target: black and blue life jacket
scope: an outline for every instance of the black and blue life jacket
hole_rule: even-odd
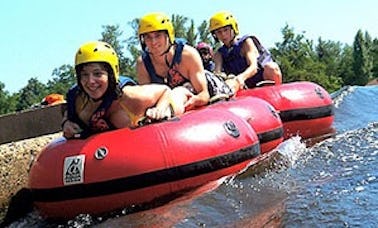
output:
[[[219,53],[220,51],[223,61],[223,65],[222,63],[223,71],[227,74],[232,74],[237,75],[243,72],[248,66],[246,58],[241,54],[242,45],[246,39],[251,38],[253,41],[259,53],[259,57],[257,59],[258,67],[261,68],[268,62],[273,60],[272,59],[270,52],[262,46],[258,39],[255,36],[245,35],[238,40],[229,48],[224,45],[219,48]]]
[[[142,59],[143,61],[147,71],[151,79],[151,83],[154,83],[165,84],[172,88],[177,86],[179,85],[175,84],[172,78],[172,75],[168,72],[166,79],[157,75],[149,54],[147,51],[143,51],[142,55]],[[181,62],[182,56],[182,52],[184,47],[187,42],[185,39],[181,38],[176,38],[174,42],[176,45],[176,47],[172,62],[168,67],[170,68],[168,69],[173,69],[174,65],[178,64]],[[189,80],[183,77],[182,76],[183,79],[181,85]]]
[[[168,66],[169,70],[166,81],[164,78],[157,75],[148,52],[144,51],[142,55],[142,58],[152,83],[166,84],[172,88],[183,84],[190,81],[183,77],[180,73],[175,71],[174,66],[180,63],[182,58],[182,52],[184,47],[187,42],[184,38],[178,38],[174,40],[177,45],[173,58],[172,63]],[[210,97],[218,96],[219,97],[229,97],[233,95],[232,91],[222,78],[219,77],[207,70],[205,70],[205,74],[207,82],[207,85]],[[184,79],[182,80],[176,78],[172,78],[172,75],[176,76],[179,75]]]
[[[205,63],[203,63],[205,70],[207,70],[211,72],[214,72],[215,68],[215,62],[212,60],[209,61]]]
[[[91,126],[91,120],[89,125],[89,126],[84,123],[79,117],[76,111],[75,102],[77,97],[81,92],[80,87],[76,84],[70,88],[66,95],[67,99],[67,116],[69,120],[73,122],[78,124],[83,131],[80,134],[79,138],[85,138],[94,133],[99,132],[99,130],[93,129],[93,126]],[[117,99],[116,95],[113,93],[107,93],[103,98],[100,105],[92,115],[91,119],[96,115],[96,118],[102,118],[100,119],[106,122],[107,128],[102,130],[110,130],[115,128],[111,123],[106,117],[106,113],[113,101]],[[129,77],[125,76],[119,76],[119,86],[122,90],[122,88],[127,85],[135,85],[137,84],[134,80]]]

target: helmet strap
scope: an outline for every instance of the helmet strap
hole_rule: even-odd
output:
[[[211,33],[215,41],[216,44],[217,42],[218,44],[219,40],[213,31],[212,33]]]
[[[98,101],[102,100],[105,94],[99,98],[95,99],[90,97],[90,100],[94,102],[98,102]]]
[[[230,31],[230,36],[231,38],[231,34],[233,31],[233,35],[229,43],[225,46],[229,47],[227,48],[231,47],[234,42],[234,41],[236,37],[235,32],[232,28]]]
[[[165,50],[162,54],[159,55],[161,56],[166,55],[170,50],[173,45],[170,43],[167,49],[166,48],[166,52]]]
[[[232,31],[233,32],[232,43],[234,41],[236,37],[236,33],[234,29],[233,28],[229,31],[231,32]]]

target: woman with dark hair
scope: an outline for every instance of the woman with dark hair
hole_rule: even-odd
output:
[[[154,120],[161,120],[183,112],[183,107],[177,107],[171,94],[171,90],[167,86],[158,84],[140,85],[135,85],[132,80],[120,81],[119,72],[119,61],[116,53],[110,45],[104,42],[95,41],[86,43],[80,47],[76,54],[75,63],[75,69],[77,77],[77,84],[68,91],[67,96],[67,110],[64,115],[62,123],[63,135],[67,138],[86,137],[94,133],[118,128],[129,127],[133,128],[140,125],[140,120],[146,118]]]

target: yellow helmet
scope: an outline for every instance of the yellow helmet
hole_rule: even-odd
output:
[[[174,28],[172,23],[170,19],[166,14],[162,13],[149,13],[142,17],[139,21],[138,35],[141,41],[143,47],[144,43],[142,40],[140,36],[146,33],[157,31],[167,31],[170,42],[172,44],[174,43],[175,35]]]
[[[79,48],[76,54],[75,59],[75,68],[79,65],[84,63],[99,62],[103,62],[109,64],[113,72],[116,81],[118,81],[119,77],[119,60],[117,54],[110,44],[100,41],[92,41],[84,44]]]
[[[234,31],[235,35],[238,35],[239,33],[238,24],[236,18],[229,12],[225,11],[221,11],[216,13],[210,18],[210,32],[212,33],[216,30],[223,27],[230,25]]]

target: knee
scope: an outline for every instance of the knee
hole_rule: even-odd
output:
[[[281,72],[280,68],[278,64],[274,62],[273,62],[266,64],[264,67],[264,72],[265,70],[268,74],[273,75],[277,75],[281,76]]]
[[[186,103],[188,99],[188,94],[189,92],[186,88],[182,87],[175,87],[177,88],[173,88],[171,92],[171,102],[173,103],[173,107],[175,115],[180,115],[184,113],[185,111],[185,103]]]
[[[268,80],[273,80],[277,83],[275,84],[281,84],[282,82],[282,74],[280,68],[278,64],[274,62],[270,62],[264,66],[264,78]]]

